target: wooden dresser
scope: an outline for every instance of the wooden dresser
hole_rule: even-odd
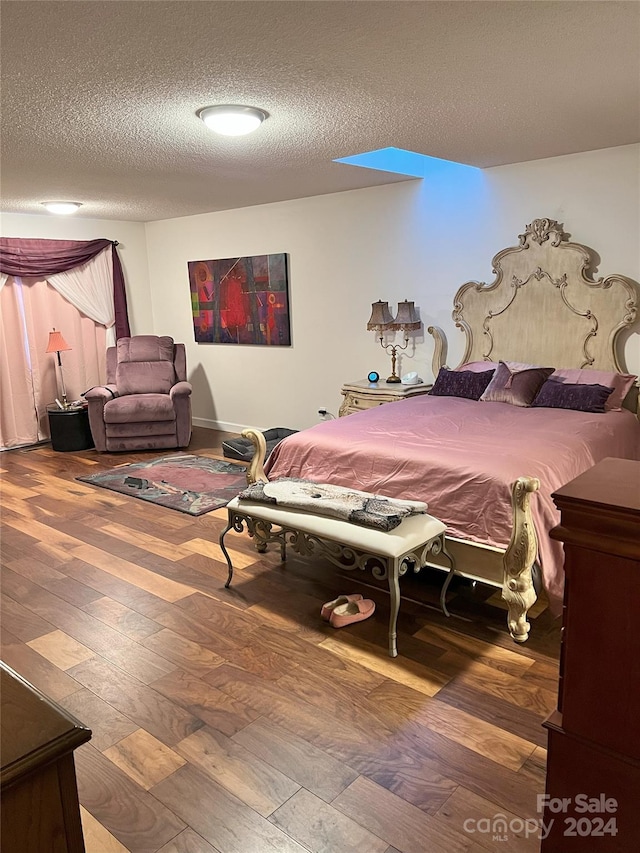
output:
[[[1,768],[0,775],[2,800],[1,853],[85,853],[72,750],[90,739],[91,732],[0,661],[1,695]]]
[[[548,758],[544,823],[554,822],[541,847],[542,853],[630,853],[640,850],[640,462],[607,458],[566,485],[553,496],[561,514],[561,524],[550,532],[552,537],[565,543],[565,588],[558,707],[544,724],[548,731]]]

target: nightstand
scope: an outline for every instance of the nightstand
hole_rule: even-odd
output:
[[[53,450],[64,452],[86,450],[94,447],[94,443],[90,429],[87,407],[60,409],[55,405],[49,405],[47,409],[52,445]]]
[[[382,380],[377,383],[370,383],[366,380],[360,380],[355,382],[344,384],[341,390],[344,400],[339,410],[339,416],[341,417],[388,403],[426,394],[431,390],[432,385],[424,383],[412,385],[394,384],[388,384]]]

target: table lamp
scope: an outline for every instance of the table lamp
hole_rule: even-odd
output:
[[[397,351],[406,349],[410,339],[407,331],[419,329],[421,323],[413,301],[405,300],[399,303],[395,320],[389,309],[388,303],[380,300],[372,304],[372,312],[366,328],[378,332],[380,345],[388,352],[390,351],[392,360],[392,373],[385,382],[395,384],[401,382],[401,378],[396,374]],[[404,341],[402,345],[384,343],[384,331],[395,331],[402,330],[404,334]]]
[[[60,369],[60,376],[62,408],[66,410],[69,406],[67,398],[63,375],[61,358],[60,353],[63,351],[70,351],[71,348],[64,339],[61,332],[54,330],[49,332],[49,338],[46,353],[57,353],[57,363]]]

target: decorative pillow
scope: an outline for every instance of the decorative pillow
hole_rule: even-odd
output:
[[[614,389],[605,404],[605,411],[620,410],[624,399],[638,377],[634,375],[618,373],[614,371],[601,371],[589,369],[557,369],[552,375],[552,380],[564,383],[587,385],[597,384]]]
[[[448,396],[479,400],[494,374],[494,370],[489,370],[482,372],[450,370],[441,368],[432,389],[429,393],[434,396]]]
[[[570,409],[584,412],[605,413],[605,404],[614,389],[597,384],[590,385],[555,381],[552,377],[543,384],[532,404],[533,407],[540,407]]]
[[[543,383],[554,371],[553,367],[548,368],[514,362],[507,362],[501,361],[492,379],[480,399],[484,401],[501,402],[524,407],[530,406]]]
[[[490,361],[474,361],[465,363],[454,369],[458,372],[468,371],[476,373],[492,370],[495,371],[498,367],[498,362]]]

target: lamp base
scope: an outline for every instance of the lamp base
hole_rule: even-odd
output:
[[[401,378],[397,376],[393,375],[386,379],[386,383],[389,384],[397,384],[401,383]]]

